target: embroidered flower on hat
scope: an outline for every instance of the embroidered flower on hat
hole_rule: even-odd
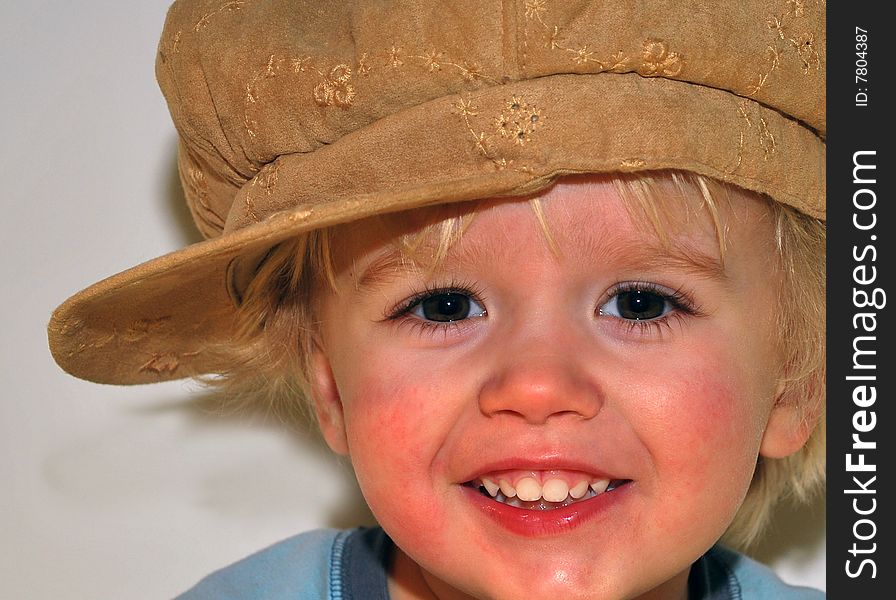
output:
[[[354,87],[349,83],[352,75],[352,70],[348,65],[340,64],[332,68],[328,75],[324,77],[323,81],[314,88],[314,99],[317,104],[323,106],[330,106],[335,105],[344,108],[351,106],[354,100],[356,93]]]
[[[673,77],[679,74],[684,66],[679,53],[669,51],[665,42],[655,39],[646,39],[643,44],[643,62],[637,68],[638,73],[645,76],[653,76],[660,75]]]
[[[495,128],[502,137],[513,139],[516,144],[523,145],[531,140],[531,135],[542,123],[542,117],[537,108],[525,102],[519,96],[514,96],[508,103],[506,108],[495,120]]]

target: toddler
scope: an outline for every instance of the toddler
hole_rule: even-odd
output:
[[[798,1],[712,4],[650,0],[635,2],[342,2],[182,0],[173,5],[160,43],[157,74],[180,135],[179,167],[189,205],[206,241],[134,268],[80,292],[56,311],[49,328],[56,361],[76,376],[109,383],[139,383],[210,374],[231,393],[265,398],[289,410],[311,406],[329,447],[348,457],[379,528],[300,534],[208,577],[182,598],[586,598],[627,599],[816,598],[821,593],[785,585],[766,568],[716,543],[745,546],[758,537],[776,500],[787,494],[806,499],[823,480],[824,324],[824,5]]]

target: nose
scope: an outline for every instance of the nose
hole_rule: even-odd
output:
[[[556,356],[545,356],[523,359],[518,355],[514,361],[484,382],[479,395],[479,404],[481,412],[488,416],[503,414],[516,416],[531,424],[542,424],[555,417],[568,416],[583,419],[594,418],[600,411],[603,403],[598,384],[572,362]]]

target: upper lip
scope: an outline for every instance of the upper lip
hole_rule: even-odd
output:
[[[535,458],[531,456],[523,457],[508,456],[479,464],[464,473],[459,483],[467,483],[478,478],[503,471],[517,470],[546,471],[558,470],[579,472],[587,476],[602,479],[619,479],[624,478],[623,474],[614,472],[596,464],[578,459],[567,458],[559,454],[550,454]]]

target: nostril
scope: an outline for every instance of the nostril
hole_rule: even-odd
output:
[[[602,397],[600,387],[592,374],[576,361],[574,351],[553,354],[521,353],[509,355],[506,363],[496,365],[496,369],[482,385],[479,395],[480,411],[487,416],[515,416],[533,424],[541,424],[554,417],[575,415],[581,418],[592,418],[599,412],[602,405]]]
[[[568,417],[577,418],[583,420],[590,418],[590,417],[576,410],[566,410],[560,411],[551,416],[553,417]]]

